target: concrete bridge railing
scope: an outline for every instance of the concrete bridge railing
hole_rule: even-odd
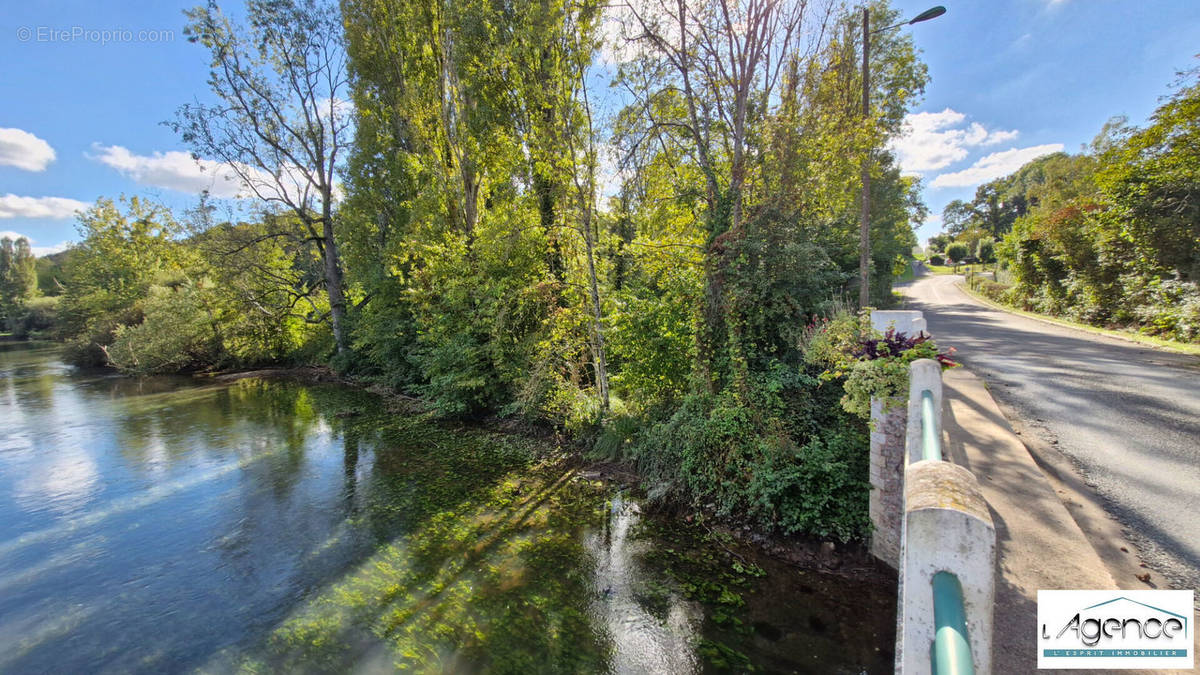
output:
[[[885,425],[893,433],[872,434],[872,506],[899,505],[896,512],[871,509],[877,538],[884,542],[899,540],[897,547],[871,545],[876,555],[899,570],[899,587],[896,673],[991,673],[991,651],[995,586],[995,529],[974,474],[943,458],[941,439],[942,388],[941,363],[924,358],[911,364],[908,405],[885,411],[873,423]],[[894,324],[900,333],[925,329],[919,311],[897,320],[893,312],[874,312],[871,319],[878,329]],[[898,456],[903,460],[898,472],[875,464]],[[903,419],[903,448],[897,448],[895,433]]]

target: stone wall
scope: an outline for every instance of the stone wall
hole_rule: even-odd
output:
[[[903,502],[904,457],[907,420],[907,410],[905,406],[895,406],[884,412],[881,400],[873,400],[871,408],[870,459],[870,486],[869,511],[873,529],[870,544],[871,554],[894,568],[898,568],[904,507]]]
[[[901,544],[901,527],[903,519],[904,463],[908,410],[902,405],[884,411],[880,401],[873,399],[871,407],[870,469],[869,479],[871,487],[869,513],[873,528],[870,545],[872,554],[894,568],[898,567]],[[907,335],[923,332],[926,327],[922,312],[905,310],[875,311],[870,314],[873,329],[885,332],[890,326]]]

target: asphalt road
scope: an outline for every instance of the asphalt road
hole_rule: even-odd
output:
[[[924,311],[929,329],[940,347],[955,346],[959,360],[988,383],[992,396],[1020,416],[1025,425],[1070,458],[1085,481],[1101,496],[1111,514],[1125,526],[1127,536],[1137,545],[1147,563],[1178,588],[1200,589],[1200,358],[1160,350],[999,311],[976,302],[957,286],[961,276],[924,276],[904,288],[909,308]]]

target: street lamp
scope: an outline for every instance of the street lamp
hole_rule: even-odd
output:
[[[869,237],[870,197],[870,154],[869,149],[864,155],[861,166],[861,180],[862,184],[860,222],[860,286],[859,299],[861,308],[869,305],[869,264],[870,260]],[[869,10],[865,6],[862,10],[863,29],[862,100],[863,116],[866,121],[870,116],[870,106],[869,89],[870,75],[869,66],[870,38],[872,34],[933,19],[945,13],[946,7],[936,6],[905,22],[873,30],[869,27]]]

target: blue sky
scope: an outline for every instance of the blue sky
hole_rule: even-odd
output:
[[[230,191],[216,166],[199,172],[174,133],[162,124],[181,103],[207,99],[205,50],[183,38],[183,10],[196,2],[109,3],[51,0],[9,4],[0,19],[0,101],[0,232],[28,235],[38,251],[52,250],[75,237],[72,210],[101,196],[147,195],[181,210],[194,204],[198,190]],[[1123,114],[1139,124],[1152,112],[1179,70],[1198,65],[1194,55],[1200,48],[1200,14],[1193,0],[942,0],[949,12],[936,20],[900,29],[911,31],[932,76],[925,98],[911,119],[912,134],[897,145],[904,167],[923,176],[926,200],[934,216],[918,232],[922,240],[941,229],[937,216],[948,200],[971,197],[976,184],[1006,174],[1037,154],[1061,148],[1074,152],[1089,141],[1111,115]],[[907,18],[931,6],[928,0],[893,0]]]

